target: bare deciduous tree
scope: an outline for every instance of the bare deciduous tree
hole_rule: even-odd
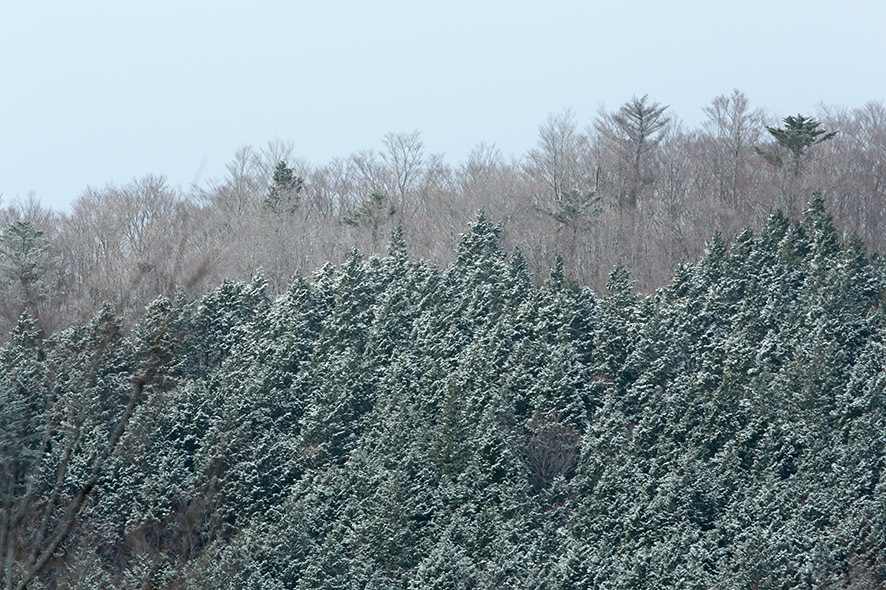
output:
[[[707,118],[703,126],[713,139],[713,148],[708,155],[711,162],[711,172],[716,180],[716,189],[719,197],[732,207],[741,207],[747,205],[749,196],[749,169],[752,165],[753,147],[758,141],[764,130],[765,115],[761,109],[751,109],[749,100],[742,92],[736,89],[729,95],[718,95],[703,110]]]
[[[546,204],[559,198],[564,191],[588,191],[592,187],[586,185],[581,163],[581,155],[587,140],[578,132],[574,114],[571,109],[567,109],[558,114],[550,114],[544,124],[539,126],[539,137],[536,147],[527,152],[525,169],[530,178],[542,187],[543,200]]]
[[[424,170],[424,145],[420,137],[420,132],[416,130],[408,133],[388,133],[383,140],[384,150],[380,156],[387,167],[390,186],[387,189],[388,194],[398,202],[401,206],[407,202],[409,194],[416,189]]]

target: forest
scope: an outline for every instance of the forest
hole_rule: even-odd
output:
[[[280,140],[236,151],[224,176],[184,190],[169,186],[163,176],[149,174],[122,185],[88,187],[62,212],[44,208],[37,197],[6,201],[0,209],[0,231],[17,221],[30,221],[38,235],[2,238],[0,249],[33,253],[33,274],[23,283],[13,267],[0,280],[0,335],[10,332],[26,309],[46,333],[90,320],[105,302],[130,326],[154,298],[182,292],[196,299],[225,280],[248,281],[260,267],[274,296],[283,293],[295,272],[307,277],[327,263],[342,264],[355,246],[364,255],[383,255],[392,229],[401,227],[414,257],[449,265],[461,234],[480,209],[502,225],[502,243],[506,251],[519,246],[534,275],[542,278],[560,255],[574,280],[601,293],[614,265],[629,268],[640,292],[650,293],[669,282],[678,264],[697,260],[715,230],[729,240],[745,228],[759,229],[776,209],[796,220],[814,192],[823,196],[843,238],[857,236],[872,253],[886,250],[886,102],[871,102],[854,109],[822,106],[813,116],[791,115],[792,124],[753,105],[739,90],[714,98],[702,110],[703,124],[688,129],[668,108],[645,96],[631,98],[614,111],[601,111],[593,122],[579,122],[569,109],[553,114],[539,125],[537,144],[520,157],[507,159],[493,144],[479,144],[461,164],[447,164],[444,156],[427,151],[418,131],[387,134],[378,149],[367,149],[319,165],[298,158],[295,144]]]
[[[387,135],[382,151],[366,151],[317,167],[298,161],[281,142],[238,152],[226,177],[184,195],[153,175],[124,186],[85,190],[68,213],[50,212],[33,199],[6,207],[0,246],[5,344],[0,351],[0,573],[5,588],[882,588],[886,580],[886,319],[883,227],[886,192],[886,106],[881,104],[773,119],[737,91],[712,100],[703,129],[687,130],[659,104],[638,96],[581,129],[567,110],[540,125],[538,144],[519,160],[506,162],[494,148],[481,146],[457,169],[426,153],[417,133]]]

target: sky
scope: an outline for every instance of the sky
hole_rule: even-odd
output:
[[[384,134],[419,130],[426,150],[458,165],[479,142],[495,145],[507,157],[519,157],[535,144],[539,125],[550,115],[571,107],[582,126],[591,123],[601,108],[613,110],[633,96],[647,94],[692,128],[703,121],[702,106],[736,88],[775,116],[814,112],[819,104],[850,108],[886,98],[886,3],[873,0],[702,2],[591,1],[411,1],[339,2],[184,0],[118,1],[0,0],[0,193],[5,204],[34,192],[44,205],[63,211],[88,187],[125,184],[147,174],[161,174],[181,190],[222,177],[236,150],[248,144],[258,148],[273,140],[292,141],[298,156],[316,165],[363,149],[380,148]]]

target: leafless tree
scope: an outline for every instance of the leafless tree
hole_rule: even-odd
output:
[[[758,142],[764,130],[765,115],[762,109],[751,109],[749,99],[740,91],[736,89],[729,95],[718,95],[703,110],[707,118],[704,124],[705,130],[711,135],[713,142],[708,157],[711,163],[711,172],[716,181],[715,187],[718,195],[724,202],[733,207],[746,207],[749,203],[750,175],[754,160],[753,146]]]
[[[496,148],[481,144],[463,162],[450,166],[443,157],[427,151],[418,131],[387,134],[376,147],[316,166],[298,158],[295,144],[277,139],[259,148],[244,147],[236,152],[222,177],[193,188],[187,196],[166,185],[162,177],[144,177],[121,187],[87,188],[66,214],[51,213],[34,198],[0,208],[0,223],[29,219],[50,241],[45,281],[47,297],[40,307],[41,322],[54,327],[89,317],[102,301],[111,301],[131,319],[150,298],[188,285],[192,293],[228,278],[247,281],[260,266],[273,293],[284,289],[294,271],[308,274],[325,262],[340,263],[354,246],[366,253],[383,253],[390,230],[401,225],[412,255],[446,263],[463,229],[480,208],[503,224],[502,239],[505,247],[520,246],[531,267],[542,277],[559,254],[577,279],[600,290],[613,263],[629,265],[640,288],[651,289],[666,281],[675,263],[699,255],[713,227],[730,236],[744,226],[756,226],[778,206],[793,215],[815,190],[825,196],[839,226],[877,250],[886,247],[886,108],[880,101],[854,109],[821,108],[818,115],[825,128],[841,134],[803,154],[802,166],[772,167],[752,151],[755,144],[765,149],[765,126],[778,123],[737,90],[714,98],[703,110],[706,120],[699,128],[685,129],[668,114],[667,107],[636,95],[614,112],[601,111],[592,123],[581,128],[570,108],[551,115],[539,126],[538,141],[526,154],[504,157]],[[263,206],[273,188],[274,170],[282,161],[299,181],[295,206],[274,212]],[[349,225],[362,210],[364,222]],[[386,208],[374,207],[381,196]]]
[[[550,114],[544,124],[539,126],[539,138],[536,146],[527,153],[525,169],[529,177],[541,186],[545,203],[559,199],[563,192],[572,190],[585,191],[591,190],[586,181],[581,164],[581,157],[587,139],[578,132],[574,114],[571,109],[567,109],[558,114]]]
[[[384,136],[383,143],[385,149],[380,155],[387,168],[387,174],[389,185],[386,192],[401,206],[407,202],[409,196],[416,188],[424,171],[424,146],[418,130],[407,133],[390,133]]]
[[[102,189],[89,188],[74,202],[71,213],[62,221],[63,233],[58,240],[64,252],[62,263],[68,274],[68,288],[86,306],[77,313],[83,319],[105,302],[112,303],[120,312],[140,309],[160,294],[173,295],[175,290],[191,274],[190,261],[192,232],[191,224],[194,207],[166,184],[165,178],[149,175],[121,187],[110,185]]]

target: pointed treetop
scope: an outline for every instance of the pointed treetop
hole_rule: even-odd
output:
[[[286,292],[288,294],[299,294],[310,289],[310,285],[301,270],[297,269],[296,270],[291,277],[289,285]]]
[[[510,267],[515,270],[519,270],[524,272],[529,273],[528,265],[522,252],[519,246],[515,246],[511,258],[510,263]]]
[[[511,286],[518,298],[522,298],[531,288],[532,284],[531,276],[528,265],[521,250],[516,246],[508,263],[507,275]]]
[[[811,238],[814,251],[818,254],[834,254],[839,248],[839,242],[831,215],[827,211],[823,198],[820,193],[816,192],[806,208],[803,224],[807,229],[807,234]]]
[[[521,281],[522,282],[530,282],[531,278],[529,268],[521,249],[519,247],[515,247],[509,262],[509,275],[512,279]]]
[[[292,213],[298,206],[298,195],[304,187],[304,179],[296,175],[286,162],[281,160],[276,166],[273,175],[273,181],[264,202],[265,208],[276,213]]]
[[[403,234],[402,226],[398,224],[391,232],[391,237],[388,249],[388,256],[395,259],[404,260],[408,258],[407,247]]]
[[[36,321],[25,311],[20,316],[15,326],[9,335],[9,341],[17,346],[31,346],[40,339],[40,332],[36,325]]]
[[[458,248],[457,261],[464,263],[488,253],[499,252],[499,241],[501,230],[500,224],[493,224],[483,211],[479,211],[474,221],[470,224],[467,232],[461,235]]]
[[[710,239],[706,244],[705,252],[707,260],[712,261],[716,261],[721,259],[725,253],[727,247],[722,235],[719,231],[715,231]]]
[[[635,281],[632,280],[629,270],[621,264],[617,264],[612,269],[605,287],[609,296],[618,295],[624,295],[629,294],[633,297],[633,288]]]
[[[820,192],[816,191],[809,202],[805,214],[807,218],[820,218],[828,216],[823,198]]]
[[[545,283],[545,286],[553,290],[559,290],[565,284],[565,276],[563,267],[564,265],[562,256],[558,254],[555,259],[554,264],[550,271],[549,276]]]
[[[346,276],[360,274],[359,272],[362,268],[363,257],[355,244],[352,248],[341,267],[338,277],[340,281]]]
[[[265,275],[265,269],[260,266],[255,271],[249,285],[249,290],[251,293],[259,295],[263,297],[265,293],[268,283],[268,281]]]
[[[781,209],[778,209],[770,215],[766,223],[765,230],[765,235],[775,235],[779,240],[787,230],[790,224],[790,222]]]

